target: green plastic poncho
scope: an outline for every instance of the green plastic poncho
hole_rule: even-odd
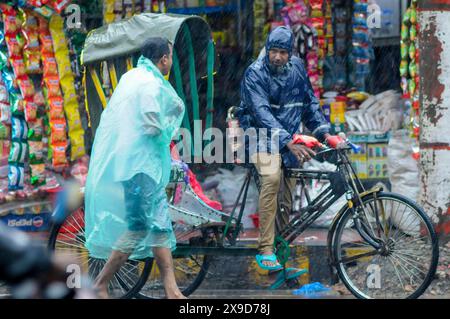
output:
[[[86,246],[91,256],[97,258],[108,258],[112,249],[131,254],[132,259],[152,257],[152,247],[167,247],[174,251],[176,242],[167,208],[167,198],[164,190],[169,181],[171,167],[170,142],[181,124],[184,113],[184,104],[170,84],[163,76],[157,67],[148,59],[141,56],[136,67],[122,76],[119,83],[101,117],[94,141],[85,191],[85,218]],[[133,227],[133,220],[138,222],[138,227]]]

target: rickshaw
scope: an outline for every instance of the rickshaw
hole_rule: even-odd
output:
[[[318,152],[315,159],[335,164],[335,170],[324,171],[295,168],[285,170],[288,177],[296,179],[307,200],[307,205],[292,211],[289,225],[278,230],[274,244],[277,257],[285,269],[292,263],[292,252],[299,244],[295,239],[340,198],[345,197],[345,203],[336,215],[328,233],[328,260],[333,272],[345,285],[352,294],[359,298],[417,298],[427,289],[435,274],[439,255],[437,237],[428,216],[417,204],[401,195],[385,192],[380,188],[365,189],[347,156],[352,146],[349,141],[348,147],[339,150],[324,148]],[[82,59],[85,71],[86,104],[93,136],[103,110],[121,75],[135,65],[137,53],[143,40],[149,36],[164,36],[174,43],[174,63],[169,80],[188,107],[183,126],[191,131],[194,120],[203,119],[207,128],[212,126],[214,58],[214,46],[208,24],[199,16],[148,14],[135,15],[128,20],[114,23],[93,31],[87,36]],[[229,213],[208,206],[195,192],[186,177],[186,167],[180,166],[173,167],[168,194],[169,209],[177,239],[177,249],[173,252],[177,282],[185,296],[189,296],[200,286],[217,256],[255,256],[258,250],[240,239],[243,229],[242,220],[250,184],[254,180],[259,186],[259,177],[254,167],[248,164],[238,164],[245,166],[248,172],[238,192],[234,207]],[[85,246],[83,209],[69,210],[59,204],[53,215],[55,222],[52,227],[48,247],[57,254],[68,253],[91,278],[95,278],[106,261],[92,258]],[[128,260],[110,283],[109,292],[112,298],[164,298],[164,291],[156,264],[152,258],[141,260]],[[306,184],[312,180],[325,180],[329,185],[316,198],[310,198]],[[270,286],[274,290],[286,284],[288,288],[298,287],[298,280],[290,278],[284,270],[279,279]],[[201,97],[198,93],[200,85],[206,89],[206,96]]]

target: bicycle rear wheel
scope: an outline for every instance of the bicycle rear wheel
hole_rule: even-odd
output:
[[[48,244],[48,248],[54,252],[55,256],[63,258],[70,261],[72,265],[77,265],[82,272],[88,275],[89,279],[93,282],[105,265],[107,259],[100,259],[91,257],[85,246],[84,213],[81,208],[67,218],[62,225],[58,224],[53,226],[51,230]],[[125,263],[114,276],[109,284],[108,291],[110,298],[119,299],[126,299],[135,297],[143,285],[151,270],[153,259],[139,260],[132,260],[128,259]]]
[[[426,289],[432,281],[436,271],[439,256],[438,247],[438,240],[429,218],[417,204],[401,195],[381,192],[375,195],[371,194],[363,198],[363,205],[356,205],[355,209],[358,214],[362,227],[371,238],[375,238],[381,243],[381,247],[377,249],[367,242],[356,228],[354,216],[349,208],[345,211],[338,222],[333,238],[332,245],[333,256],[339,277],[350,291],[358,298],[393,298],[398,299],[419,297]]]
[[[62,225],[54,225],[51,230],[48,244],[48,248],[54,252],[56,256],[60,256],[72,261],[94,282],[107,260],[92,258],[85,246],[84,213],[81,209],[68,217]],[[165,298],[165,294],[157,265],[153,258],[142,260],[128,260],[114,276],[109,285],[109,294],[111,298],[122,299],[136,298],[141,299],[154,299]],[[185,296],[189,295],[202,283],[210,264],[210,259],[207,255],[193,255],[173,258],[176,281],[180,289]],[[174,228],[177,244],[189,244],[189,240],[203,235],[191,227],[175,223]]]

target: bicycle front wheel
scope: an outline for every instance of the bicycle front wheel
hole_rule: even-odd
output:
[[[405,197],[397,194],[380,192],[381,193],[367,195],[362,199],[363,204],[355,205],[355,213],[350,208],[344,212],[338,222],[333,238],[332,244],[333,258],[340,278],[348,289],[358,298],[371,299],[392,299],[417,298],[423,293],[432,281],[436,271],[438,260],[438,240],[429,218],[417,204]],[[367,241],[363,232],[380,244],[377,249]]]

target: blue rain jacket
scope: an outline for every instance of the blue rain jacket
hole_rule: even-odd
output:
[[[277,27],[268,37],[265,48],[267,53],[261,57],[249,66],[241,83],[241,103],[238,109],[237,114],[241,127],[245,130],[249,128],[256,128],[258,141],[256,151],[277,152],[281,153],[285,167],[298,167],[299,163],[294,155],[285,147],[295,133],[300,133],[300,126],[302,122],[315,137],[322,141],[325,133],[329,133],[330,126],[323,114],[318,100],[315,95],[302,61],[292,54],[294,36],[288,27]],[[269,64],[269,50],[274,47],[288,50],[290,54],[289,62],[281,69],[276,70]],[[249,138],[246,139],[246,146],[250,156],[255,152],[249,148]],[[268,131],[267,135],[258,131],[265,127]]]

